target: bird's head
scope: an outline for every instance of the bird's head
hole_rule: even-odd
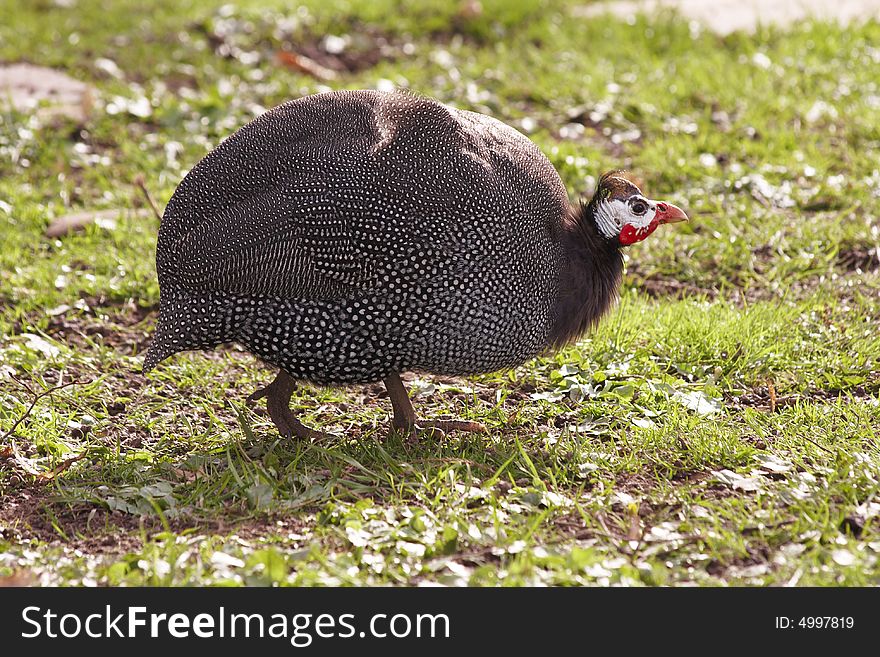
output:
[[[609,241],[614,241],[620,246],[628,246],[645,239],[661,224],[687,221],[688,217],[683,210],[670,203],[645,198],[637,186],[617,170],[605,174],[601,177],[595,193],[587,207],[588,211],[599,233]]]

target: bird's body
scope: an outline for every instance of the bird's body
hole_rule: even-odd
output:
[[[448,374],[473,374],[515,366],[576,336],[599,318],[616,296],[622,265],[618,242],[603,238],[582,207],[572,211],[562,182],[550,162],[529,139],[497,120],[409,94],[346,90],[307,97],[281,105],[238,131],[203,159],[179,185],[162,218],[157,249],[157,266],[161,293],[159,326],[144,365],[147,370],[176,351],[212,348],[223,342],[237,342],[294,378],[322,384],[366,383],[411,370]]]

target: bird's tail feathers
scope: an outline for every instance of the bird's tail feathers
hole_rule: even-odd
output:
[[[201,349],[211,349],[222,343],[234,340],[234,323],[232,314],[235,304],[219,294],[212,293],[195,295],[190,293],[175,291],[171,293],[163,293],[160,300],[159,316],[153,337],[144,359],[143,372],[147,373],[168,357],[183,351]]]

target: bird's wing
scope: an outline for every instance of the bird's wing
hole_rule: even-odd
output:
[[[396,200],[362,188],[328,187],[317,179],[311,182],[300,179],[295,186],[266,191],[239,202],[202,221],[182,237],[173,248],[177,280],[190,289],[221,290],[233,293],[330,300],[347,298],[367,291],[380,283],[382,275],[391,272],[403,277],[419,266],[455,268],[458,258],[455,226],[447,218],[415,216],[405,211],[389,213]]]
[[[566,194],[558,175],[536,146],[514,130],[487,117],[451,110],[432,101],[405,96],[347,92],[297,100],[270,111],[223,142],[188,174],[169,203],[160,228],[157,262],[160,279],[196,289],[221,290],[235,293],[318,299],[346,299],[380,285],[387,275],[421,284],[431,277],[454,276],[470,271],[492,248],[527,237],[522,230],[538,220],[550,234],[567,208]]]
[[[373,265],[363,251],[364,240],[358,228],[343,214],[320,186],[300,185],[296,188],[264,191],[218,212],[189,231],[177,244],[175,257],[178,280],[191,289],[223,290],[236,293],[326,299],[346,298],[352,290],[367,287],[374,277]]]

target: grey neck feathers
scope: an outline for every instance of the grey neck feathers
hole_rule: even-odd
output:
[[[550,335],[550,345],[556,348],[575,342],[589,329],[594,326],[617,300],[623,271],[623,258],[618,241],[602,234],[596,223],[596,199],[589,203],[573,206],[563,227],[561,237],[567,259],[561,271],[559,283],[559,297],[556,304],[554,325]]]

